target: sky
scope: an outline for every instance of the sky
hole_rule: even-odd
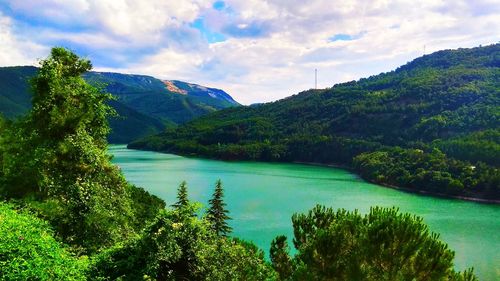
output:
[[[223,89],[244,105],[277,100],[315,87],[314,71],[318,70],[318,88],[330,87],[337,83],[345,82],[389,71],[418,57],[438,50],[494,44],[500,41],[500,0],[442,1],[438,0],[400,1],[378,0],[344,0],[229,0],[221,1],[189,0],[0,0],[0,66],[35,65],[48,54],[53,46],[65,47],[92,61],[95,70],[149,75],[162,79],[180,80]]]

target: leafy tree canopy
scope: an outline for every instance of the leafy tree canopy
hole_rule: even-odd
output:
[[[298,252],[293,258],[289,257],[287,250],[286,236],[278,236],[272,243],[270,252],[273,265],[282,280],[467,280],[477,280],[469,269],[463,273],[458,273],[453,270],[453,261],[454,253],[440,240],[437,234],[431,233],[419,217],[399,213],[397,209],[381,208],[372,208],[369,213],[363,216],[356,211],[352,212],[341,209],[337,211],[318,205],[306,214],[295,214],[292,218],[294,233],[293,243]]]

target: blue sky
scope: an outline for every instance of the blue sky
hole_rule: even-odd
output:
[[[314,69],[318,69],[318,83],[320,87],[330,87],[334,84],[389,71],[423,54],[438,50],[491,44],[500,41],[500,0],[452,1],[437,0],[405,1],[376,0],[372,1],[292,0],[230,0],[224,1],[180,0],[0,0],[0,66],[17,65],[36,65],[37,61],[46,56],[52,46],[64,46],[91,60],[96,70],[143,74],[165,79],[178,79],[224,89],[237,100],[245,104],[275,100],[314,87]]]

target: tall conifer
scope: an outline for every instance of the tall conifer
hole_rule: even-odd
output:
[[[186,181],[183,181],[179,186],[177,192],[177,202],[172,205],[173,208],[179,209],[187,207],[189,203],[187,191],[187,185]]]
[[[212,197],[209,201],[210,207],[207,212],[207,220],[209,221],[211,229],[219,236],[225,236],[232,231],[232,228],[227,224],[227,220],[231,219],[228,215],[229,211],[225,207],[226,205],[223,200],[223,189],[221,180],[219,179],[216,183],[214,192]]]

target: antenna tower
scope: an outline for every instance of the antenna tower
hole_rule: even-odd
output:
[[[317,89],[317,69],[315,69],[315,89]]]

